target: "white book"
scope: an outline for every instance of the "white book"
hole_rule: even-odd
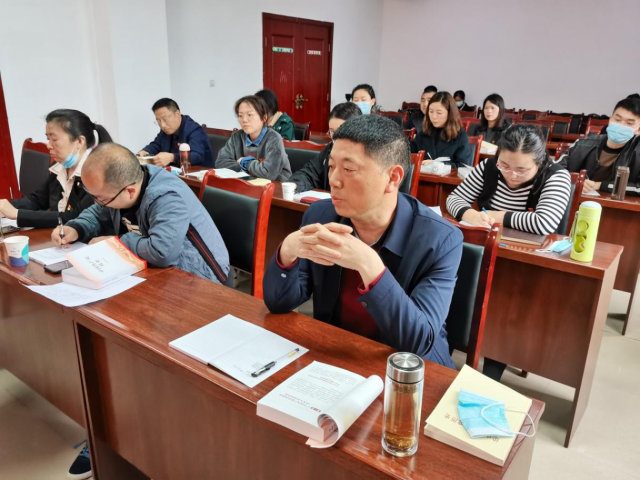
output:
[[[134,254],[122,243],[118,237],[110,237],[110,238],[70,253],[65,254],[65,259],[71,263],[74,267],[62,271],[62,278],[63,282],[87,288],[98,289],[105,287],[147,268],[147,262],[141,259]]]
[[[302,197],[303,198],[307,197],[314,198],[321,200],[325,199],[329,199],[332,197],[331,196],[330,192],[316,191],[315,191],[309,190],[311,191],[307,191],[299,193],[294,194],[294,199],[299,201]]]
[[[80,241],[75,243],[69,244],[63,248],[52,247],[35,251],[30,251],[29,254],[30,259],[45,266],[51,265],[62,262],[66,260],[65,255],[88,246]]]
[[[292,362],[309,350],[276,334],[231,315],[227,315],[215,321],[169,343],[169,346],[203,363],[213,366],[246,385],[252,388]],[[257,376],[251,375],[275,360],[275,365]]]
[[[380,377],[375,375],[367,379],[350,371],[315,361],[280,384],[258,402],[257,415],[284,426],[309,438],[307,444],[316,448],[326,448],[334,445],[380,394],[383,389],[383,383]]]

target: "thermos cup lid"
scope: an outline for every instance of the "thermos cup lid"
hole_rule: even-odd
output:
[[[190,151],[190,145],[186,143],[181,143],[179,147],[179,151]]]
[[[394,353],[388,357],[388,358],[386,375],[396,382],[407,384],[417,383],[423,380],[425,364],[422,358],[412,353],[401,352],[399,353]]]
[[[586,208],[591,208],[600,210],[602,208],[600,204],[598,202],[592,201],[586,201],[581,203],[581,207],[583,206]]]

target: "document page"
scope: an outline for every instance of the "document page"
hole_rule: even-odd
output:
[[[66,260],[65,255],[87,246],[87,245],[81,242],[75,242],[63,248],[52,247],[35,251],[30,251],[29,254],[30,259],[45,266],[51,265],[62,262]]]
[[[27,288],[49,299],[66,307],[76,307],[112,297],[121,293],[145,281],[145,279],[137,277],[130,276],[99,290],[91,289],[69,284],[62,282],[54,285],[38,286],[27,286]]]

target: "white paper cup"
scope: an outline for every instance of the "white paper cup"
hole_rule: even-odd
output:
[[[286,200],[292,201],[294,199],[294,195],[296,188],[296,184],[291,182],[284,182],[280,185],[282,185],[283,199]]]
[[[20,267],[28,265],[29,261],[29,237],[25,236],[14,236],[10,237],[6,237],[4,242],[9,258],[11,266]]]

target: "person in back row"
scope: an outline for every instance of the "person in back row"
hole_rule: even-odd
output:
[[[168,98],[162,98],[154,103],[152,107],[156,120],[155,122],[161,129],[154,140],[148,145],[138,152],[139,157],[153,156],[153,164],[163,167],[169,166],[180,167],[179,145],[186,142],[190,147],[190,164],[213,168],[214,163],[213,154],[206,132],[203,127],[186,115],[182,115],[176,102]]]
[[[236,101],[234,109],[242,130],[235,131],[218,154],[215,168],[228,168],[235,171],[242,171],[252,176],[274,180],[285,181],[292,175],[290,164],[281,135],[267,126],[268,118],[268,108],[266,102],[259,96],[245,96]]]
[[[367,84],[359,84],[352,91],[352,102],[359,106],[363,114],[377,113],[379,111],[383,110],[382,106],[378,104],[376,98],[374,90],[372,86]]]
[[[412,352],[436,363],[455,368],[449,352],[445,322],[452,296],[462,251],[462,232],[452,224],[444,220],[414,198],[397,191],[410,164],[408,139],[392,120],[376,115],[361,115],[347,120],[334,134],[334,145],[329,159],[331,199],[314,202],[305,213],[300,230],[287,236],[272,258],[264,277],[264,300],[271,313],[287,313],[313,296],[314,318],[381,342],[401,351]]]
[[[267,105],[269,118],[268,119],[268,126],[277,132],[286,140],[295,140],[293,120],[285,113],[279,111],[279,105],[277,96],[272,90],[264,89],[257,92],[256,96],[263,98]]]
[[[460,111],[468,112],[472,112],[476,109],[466,104],[466,96],[465,91],[459,90],[455,92],[453,97],[455,101],[456,105]]]
[[[508,227],[536,234],[547,235],[555,232],[563,217],[569,201],[571,182],[569,172],[561,166],[553,163],[547,154],[546,146],[539,127],[529,124],[516,124],[509,127],[504,133],[499,143],[499,148],[496,156],[479,163],[465,179],[449,196],[446,201],[447,211],[459,221],[465,221],[475,226],[487,227],[496,222]],[[479,210],[474,210],[472,206],[476,200]]]
[[[505,104],[503,98],[499,95],[494,93],[490,95],[484,100],[480,120],[480,124],[470,124],[469,135],[472,136],[483,135],[483,141],[497,145],[502,135],[509,125],[505,120]]]
[[[52,233],[52,241],[57,246],[78,241],[94,243],[111,236],[118,236],[123,244],[136,255],[155,267],[168,267],[173,266],[218,283],[224,284],[230,267],[228,253],[217,227],[204,207],[189,187],[181,180],[164,169],[153,165],[140,165],[135,155],[127,149],[115,143],[105,143],[95,148],[85,163],[82,176],[85,188],[94,198],[96,203],[64,226],[64,238],[60,237],[59,229],[55,228]]]
[[[342,124],[347,120],[356,116],[362,115],[360,108],[352,102],[345,102],[335,106],[332,110],[329,117],[329,129],[327,133],[332,140],[329,144],[302,168],[293,174],[288,181],[297,184],[297,192],[303,192],[314,189],[329,190],[329,167],[328,162],[333,146],[333,135]]]
[[[577,172],[586,168],[588,178],[585,182],[583,191],[587,193],[596,190],[611,192],[617,169],[621,166],[626,166],[630,169],[630,173],[626,193],[632,195],[640,195],[640,128],[640,99],[627,98],[618,102],[615,107],[606,130],[606,134],[579,139],[559,161],[563,165],[571,172]]]
[[[92,148],[96,145],[96,133],[98,143],[111,141],[111,137],[103,127],[92,122],[87,115],[77,110],[57,109],[48,114],[46,118],[46,136],[48,140],[48,147],[55,164],[49,168],[50,173],[46,181],[38,190],[23,198],[12,200],[0,199],[0,215],[17,221],[18,227],[51,228],[57,225],[59,215],[65,223],[77,216],[85,209],[93,205],[93,199],[82,187],[81,173],[83,165]]]
[[[432,85],[428,85],[424,90],[420,100],[420,109],[413,112],[403,127],[405,129],[409,129],[416,128],[416,132],[422,130],[422,125],[427,111],[427,107],[429,102],[433,96],[437,93],[437,88]]]
[[[429,102],[422,127],[411,142],[411,153],[425,150],[425,159],[422,164],[428,164],[437,159],[451,164],[453,168],[457,168],[461,165],[472,165],[472,155],[467,135],[463,127],[459,113],[451,95],[447,92],[437,92]]]

